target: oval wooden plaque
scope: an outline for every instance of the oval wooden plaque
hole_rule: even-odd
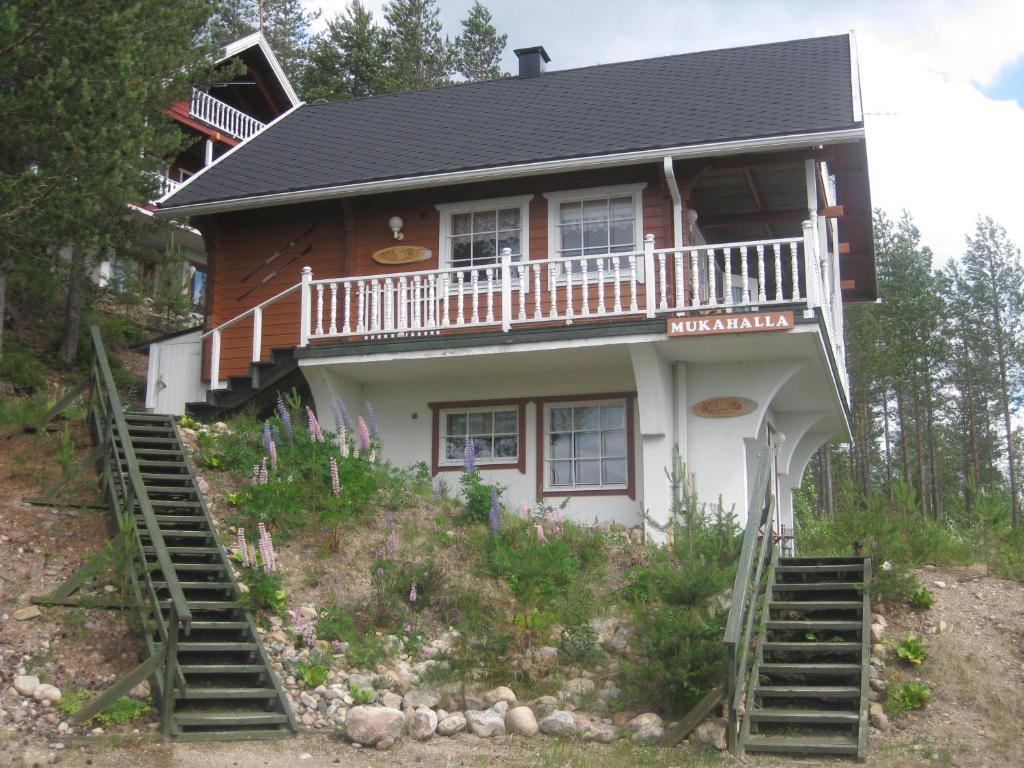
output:
[[[693,406],[693,412],[698,416],[709,418],[730,418],[745,415],[752,412],[758,405],[755,401],[740,397],[716,397],[700,401]]]
[[[386,265],[401,265],[425,261],[431,259],[432,251],[426,247],[407,245],[399,245],[381,249],[372,253],[372,258],[375,262]]]

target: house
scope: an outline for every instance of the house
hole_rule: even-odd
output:
[[[811,455],[824,441],[849,439],[849,386],[845,367],[843,305],[876,299],[868,174],[854,37],[841,35],[548,72],[544,47],[519,49],[519,77],[334,103],[299,105],[195,175],[161,201],[157,215],[187,219],[202,233],[210,254],[210,298],[202,341],[208,408],[223,407],[275,389],[290,365],[326,423],[338,398],[354,409],[372,401],[387,458],[401,465],[428,461],[435,476],[457,479],[467,438],[473,441],[485,477],[504,486],[512,506],[568,503],[567,514],[579,520],[666,521],[672,493],[667,474],[677,449],[702,497],[745,515],[758,451],[775,445],[773,475],[782,535],[792,528],[792,497]]]
[[[229,44],[222,49],[216,61],[217,70],[222,76],[205,92],[194,87],[189,97],[170,104],[164,111],[179,127],[186,139],[186,147],[158,178],[159,196],[173,193],[185,180],[258,131],[275,118],[298,104],[299,99],[263,35],[257,32]],[[161,255],[173,248],[181,253],[182,286],[193,306],[202,311],[205,305],[207,251],[200,231],[182,222],[166,231],[154,232],[141,245]],[[158,262],[120,261],[116,257],[98,261],[92,269],[93,280],[101,287],[123,289],[125,282],[132,279],[143,281],[147,293],[155,293],[159,268]],[[151,217],[156,206],[154,200],[132,205],[132,213],[137,216]],[[138,275],[127,272],[138,269]]]

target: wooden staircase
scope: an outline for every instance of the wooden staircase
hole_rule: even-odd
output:
[[[230,567],[228,554],[218,540],[172,417],[126,412],[125,419],[136,460],[169,559],[192,616],[189,636],[177,642],[176,659],[183,685],[174,691],[173,736],[200,739],[252,739],[287,735],[296,728],[291,709],[261,645],[251,617],[239,602],[240,592]],[[152,536],[146,530],[138,502],[134,503],[134,517],[141,535],[142,552],[161,610],[170,606],[167,575],[158,562]],[[123,471],[129,464],[120,440],[114,439]]]
[[[729,749],[739,757],[747,752],[850,756],[862,760],[867,756],[870,637],[871,559],[860,557],[782,557],[775,525],[775,500],[771,490],[771,449],[761,452],[748,514],[724,640],[728,673],[727,702]]]
[[[250,363],[248,375],[233,375],[228,377],[224,388],[207,390],[205,402],[186,402],[186,411],[189,415],[202,421],[215,421],[244,406],[254,406],[257,411],[272,408],[279,391],[284,391],[294,387],[301,391],[308,390],[308,385],[299,370],[293,347],[271,349],[270,360]]]
[[[863,758],[866,754],[870,604],[866,579],[870,574],[870,560],[865,558],[780,558],[769,572],[764,602],[763,627],[755,647],[751,689],[747,693],[745,722],[740,737],[745,752],[846,755]]]

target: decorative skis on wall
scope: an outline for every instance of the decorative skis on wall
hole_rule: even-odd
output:
[[[269,265],[294,246],[301,240],[306,237],[314,230],[316,225],[312,224],[305,231],[269,256],[259,265],[249,273],[242,277],[240,282],[244,283],[258,272]],[[306,254],[311,246],[310,246],[300,255]]]
[[[244,292],[238,297],[238,301],[240,302],[253,292],[276,277],[289,266],[299,260],[303,256],[312,250],[313,245],[309,244],[298,254],[280,266],[270,272],[265,276],[255,285]]]

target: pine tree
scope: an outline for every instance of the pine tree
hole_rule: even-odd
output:
[[[491,13],[480,1],[476,0],[465,19],[461,22],[463,31],[456,39],[455,44],[457,63],[457,71],[467,80],[472,82],[497,79],[505,76],[500,63],[507,41],[507,34],[499,35],[492,23]]]
[[[388,77],[388,91],[416,90],[449,84],[452,71],[452,58],[451,44],[442,34],[439,12],[434,0],[391,0],[385,7],[384,13],[387,23],[386,40],[389,58]]]
[[[260,0],[216,0],[208,22],[205,34],[216,46],[222,46],[246,36],[259,29],[259,10]]]
[[[319,12],[309,12],[304,9],[301,0],[262,0],[263,16],[263,33],[289,78],[296,79],[302,75],[307,59],[310,36],[310,25],[319,17]]]
[[[375,23],[372,13],[358,0],[352,0],[346,9],[329,22],[325,30],[314,38],[310,47],[309,60],[303,75],[303,98],[310,102],[317,99],[339,100],[375,95],[386,91],[384,31]]]

